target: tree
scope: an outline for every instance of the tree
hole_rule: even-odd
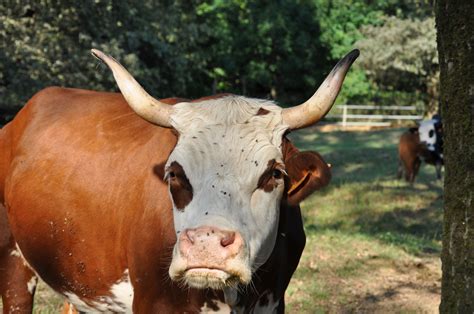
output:
[[[324,78],[324,71],[331,66],[327,61],[327,50],[321,45],[319,24],[315,18],[315,7],[310,1],[304,0],[253,1],[245,0],[230,0],[228,1],[211,1],[211,4],[204,4],[199,7],[212,22],[215,37],[214,44],[208,48],[213,57],[213,68],[209,69],[216,79],[216,90],[260,97],[277,99],[281,102],[296,103],[310,97],[318,83]]]
[[[390,26],[379,27],[387,23],[387,19],[400,21],[423,20],[433,16],[432,0],[313,0],[316,5],[317,19],[321,26],[321,41],[329,51],[329,55],[333,63],[342,55],[356,46],[361,46],[361,57],[348,74],[344,86],[338,98],[338,103],[370,103],[374,102],[379,105],[389,105],[398,104],[403,105],[419,102],[422,107],[428,100],[422,96],[426,95],[413,88],[399,90],[399,86],[389,85],[381,85],[371,73],[366,73],[367,65],[363,63],[374,55],[375,47],[389,48],[392,43],[379,43],[384,31],[390,31]],[[436,53],[434,31],[432,25],[424,25],[423,29],[428,36],[424,42],[429,42],[428,49]],[[423,88],[436,93],[436,79],[434,84],[430,80],[426,80],[430,88]],[[374,33],[366,33],[373,28]],[[422,88],[426,85],[423,80]],[[357,42],[367,43],[361,45]],[[434,95],[431,99],[438,98]],[[422,26],[418,22],[416,26]],[[386,69],[378,69],[385,72]],[[413,57],[413,53],[408,57]]]
[[[354,48],[356,42],[364,37],[360,30],[363,25],[378,25],[383,14],[383,9],[386,4],[386,0],[313,0],[317,6],[316,14],[316,18],[319,22],[321,27],[321,40],[329,52],[328,63],[334,64],[343,55]],[[359,61],[357,61],[349,72],[345,80],[344,87],[338,97],[337,103],[367,103],[371,96],[372,84],[365,74],[364,70],[359,65]]]
[[[446,169],[445,186],[445,212],[443,236],[442,267],[443,273],[440,312],[445,313],[474,313],[474,175],[474,25],[474,21],[471,16],[474,11],[474,2],[459,0],[437,0],[436,18],[438,32],[438,45],[440,65],[441,95],[441,110],[445,140],[445,165]]]
[[[109,72],[90,56],[89,49],[99,48],[119,59],[137,78],[144,87],[157,97],[167,97],[176,95],[201,96],[210,92],[211,79],[206,75],[208,57],[205,53],[204,48],[212,31],[204,16],[196,15],[195,9],[201,0],[171,1],[159,1],[145,0],[137,4],[124,0],[85,0],[79,6],[74,1],[66,0],[59,1],[55,0],[13,0],[0,3],[0,95],[0,107],[19,107],[38,90],[49,85],[105,90],[115,90],[115,84]]]
[[[265,1],[235,0],[165,0],[161,1],[147,0],[136,2],[124,0],[83,0],[80,5],[70,0],[12,0],[0,2],[0,109],[7,107],[19,108],[36,92],[42,88],[51,85],[101,90],[116,90],[112,77],[108,71],[90,56],[89,51],[92,47],[100,49],[117,58],[154,97],[177,96],[195,98],[217,92],[229,92],[274,99],[283,104],[296,104],[308,98],[339,58],[352,49],[357,41],[364,38],[363,27],[367,25],[383,25],[383,16],[395,16],[401,19],[426,19],[430,14],[430,3],[434,0],[287,0]],[[357,62],[347,77],[337,102],[367,103],[384,94]],[[390,99],[400,99],[402,93],[419,98],[419,94],[393,89]]]
[[[381,92],[397,91],[415,95],[419,98],[426,114],[430,116],[439,110],[438,105],[439,100],[438,87],[439,80],[438,57],[436,46],[436,35],[434,18],[416,19],[402,19],[393,16],[383,18],[383,25],[377,26],[369,25],[361,27],[361,32],[365,35],[364,39],[358,41],[356,45],[364,52],[359,60],[359,64],[366,72],[367,76],[376,83]],[[397,94],[393,92],[392,103],[397,104]]]

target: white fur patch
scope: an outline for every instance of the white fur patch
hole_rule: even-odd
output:
[[[74,305],[74,306],[78,311],[90,313],[98,313],[97,309],[94,308],[90,306],[79,298],[78,296],[73,293],[67,292],[63,292],[64,296],[67,298],[70,303]]]
[[[200,308],[200,313],[212,313],[223,314],[227,314],[231,313],[232,310],[230,306],[224,303],[219,301],[215,301],[212,306],[206,302],[204,303],[203,307]],[[214,307],[217,306],[217,308]]]
[[[36,287],[38,279],[36,276],[34,276],[28,281],[27,286],[28,292],[31,294],[33,294],[34,290]]]
[[[22,257],[21,253],[20,252],[18,249],[15,249],[11,251],[10,254],[11,256]]]
[[[125,269],[124,276],[125,280],[118,282],[111,287],[111,293],[113,296],[113,300],[116,304],[120,304],[122,309],[125,309],[125,313],[132,313],[132,308],[134,293],[133,288],[130,282],[130,279],[128,269]]]
[[[36,274],[36,272],[29,264],[24,257],[17,243],[15,243],[15,249],[13,249],[10,253],[11,256],[15,256],[21,259],[23,263],[24,266],[28,268],[33,272]]]
[[[67,297],[68,301],[74,305],[76,309],[82,312],[93,313],[103,312],[126,313],[132,313],[132,308],[134,292],[130,280],[128,268],[126,269],[121,279],[111,286],[110,291],[110,295],[106,296],[101,296],[92,301],[85,302],[73,293],[69,292],[62,293]]]

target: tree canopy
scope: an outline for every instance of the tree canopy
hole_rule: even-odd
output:
[[[41,88],[52,85],[104,90],[116,90],[112,77],[107,69],[90,56],[89,48],[98,48],[118,59],[153,96],[160,97],[180,96],[193,98],[220,92],[228,92],[275,99],[283,105],[300,103],[309,97],[338,59],[355,47],[362,48],[361,59],[350,72],[338,102],[358,104],[398,104],[417,103],[428,111],[436,104],[437,65],[431,0],[280,0],[276,1],[222,0],[207,1],[193,0],[131,2],[123,0],[86,0],[79,5],[69,0],[48,0],[28,1],[12,0],[0,4],[0,85],[0,108],[19,107]]]

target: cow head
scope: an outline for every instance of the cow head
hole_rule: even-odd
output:
[[[328,112],[336,98],[348,69],[360,52],[356,50],[350,53],[339,62],[313,96],[303,104],[289,109],[283,109],[270,101],[231,95],[194,102],[181,102],[171,107],[149,96],[134,79],[116,60],[94,49],[92,54],[104,61],[112,70],[120,90],[129,104],[137,114],[154,124],[175,129],[178,134],[178,140],[165,165],[165,179],[168,183],[174,211],[174,225],[177,237],[169,272],[171,279],[183,282],[192,287],[221,289],[250,283],[253,274],[269,257],[275,245],[281,201],[296,204],[329,180],[327,166],[317,154],[291,151],[284,136],[285,132],[313,125]]]
[[[420,142],[421,144],[425,145],[428,150],[434,152],[436,149],[436,144],[439,139],[438,138],[437,125],[440,123],[436,120],[432,119],[433,120],[425,120],[420,122],[418,130],[419,134]]]

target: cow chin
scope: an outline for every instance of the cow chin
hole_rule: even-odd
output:
[[[186,267],[177,267],[179,263],[172,263],[169,270],[170,277],[173,281],[181,283],[192,288],[201,289],[206,289],[208,288],[218,290],[226,288],[234,288],[240,285],[246,285],[250,283],[251,279],[251,274],[250,267],[240,262],[234,261],[234,263],[228,263],[225,268],[223,267],[206,266]]]
[[[240,282],[239,275],[231,274],[223,270],[218,269],[200,268],[192,268],[185,271],[183,279],[186,284],[190,287],[198,289],[204,289],[209,288],[217,290],[220,290],[227,287],[236,287]]]

